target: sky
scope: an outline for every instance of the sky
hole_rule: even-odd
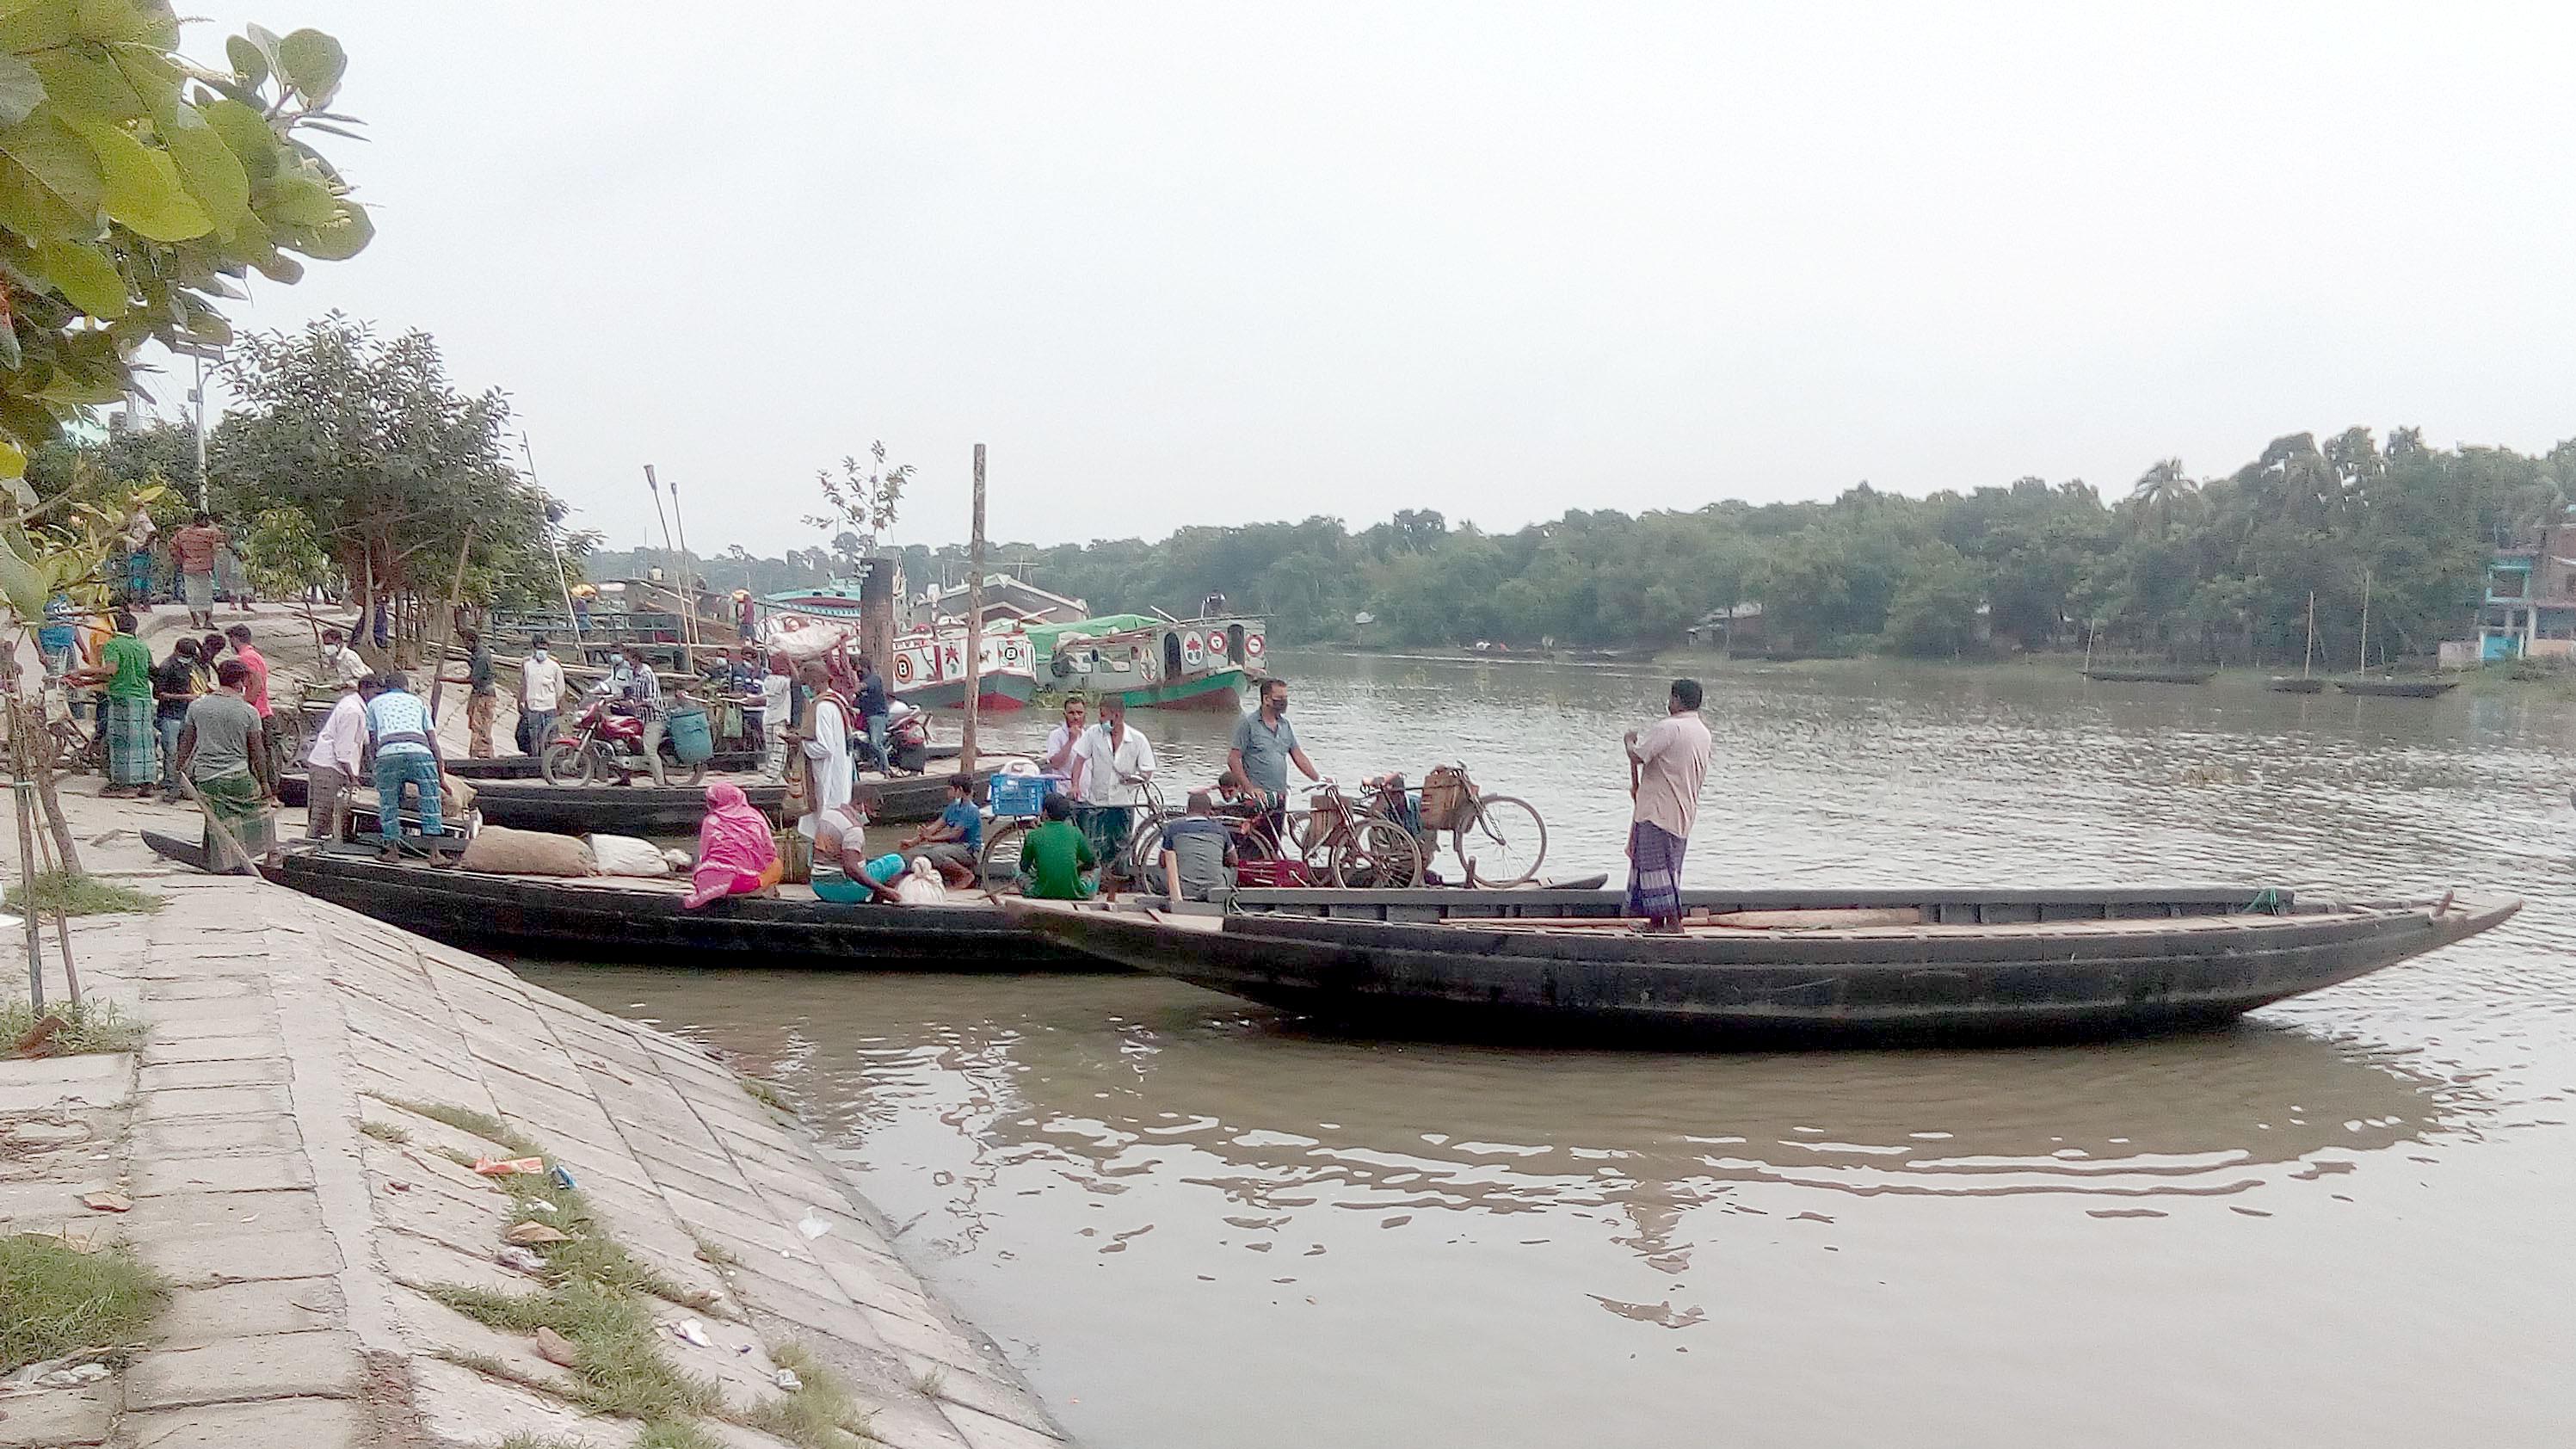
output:
[[[186,51],[212,59],[244,21],[333,32],[352,58],[338,107],[367,121],[368,143],[324,142],[375,214],[375,244],[289,288],[260,282],[240,325],[289,329],[329,310],[437,336],[458,384],[510,393],[541,481],[619,549],[657,535],[642,467],[677,485],[696,549],[810,547],[816,470],[879,441],[918,469],[894,542],[963,539],[973,444],[989,445],[990,535],[1045,544],[1328,513],[1359,527],[1413,507],[1506,530],[1577,507],[1634,510],[1829,497],[1861,479],[1903,493],[2076,476],[2118,492],[2162,456],[2218,475],[2284,432],[2420,424],[2432,441],[2540,449],[2576,432],[2576,179],[2576,93],[2563,72],[2576,21],[2567,6],[1449,4],[757,5],[229,0],[193,6]]]

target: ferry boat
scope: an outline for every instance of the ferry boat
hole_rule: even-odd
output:
[[[1039,701],[1050,705],[1075,692],[1094,698],[1119,697],[1128,707],[1240,711],[1243,686],[1265,676],[1266,622],[1258,617],[1222,616],[1179,621],[1124,613],[1026,629],[1034,648]]]
[[[762,636],[766,645],[795,659],[822,657],[841,649],[854,656],[861,651],[861,605],[858,585],[835,582],[764,596]],[[890,694],[923,709],[963,709],[965,702],[965,627],[961,621],[943,618],[935,628],[918,627],[895,636],[890,656],[883,664]],[[1006,711],[1027,707],[1036,692],[1037,650],[1018,620],[987,618],[980,637],[979,709]]]

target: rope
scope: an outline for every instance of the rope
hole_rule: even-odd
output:
[[[2261,913],[2275,915],[2288,914],[2289,904],[2282,898],[2277,888],[2267,886],[2260,889],[2254,898],[2244,909],[2244,913]]]

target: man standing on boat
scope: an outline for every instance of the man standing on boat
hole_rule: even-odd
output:
[[[1042,756],[1044,773],[1065,777],[1066,793],[1076,801],[1082,798],[1083,762],[1078,748],[1087,729],[1087,710],[1085,702],[1079,694],[1069,694],[1063,702],[1061,723],[1049,733]]]
[[[549,637],[540,633],[531,637],[529,653],[521,661],[519,672],[519,708],[527,737],[526,753],[542,756],[553,736],[567,682],[563,665],[551,657]]]
[[[1108,876],[1123,876],[1127,843],[1133,829],[1135,808],[1145,801],[1144,789],[1157,767],[1152,747],[1142,733],[1127,726],[1125,702],[1119,694],[1109,691],[1100,697],[1101,721],[1082,733],[1078,747],[1082,828]]]
[[[1670,686],[1667,717],[1648,728],[1628,731],[1623,739],[1632,770],[1633,815],[1627,854],[1631,863],[1625,913],[1646,919],[1648,931],[1678,933],[1681,929],[1680,879],[1687,843],[1713,748],[1710,732],[1697,713],[1704,697],[1699,682],[1681,678]]]
[[[1301,749],[1293,728],[1288,724],[1288,681],[1274,676],[1261,684],[1257,711],[1242,716],[1234,731],[1228,758],[1229,773],[1258,793],[1261,827],[1275,845],[1284,826],[1287,800],[1287,767],[1292,761],[1309,780],[1321,780],[1320,773]]]
[[[827,666],[819,659],[807,659],[798,669],[809,698],[808,715],[781,734],[786,745],[800,754],[806,779],[803,794],[813,809],[798,820],[797,829],[810,838],[819,834],[822,815],[849,803],[854,789],[848,739],[849,725],[845,704],[831,688]]]

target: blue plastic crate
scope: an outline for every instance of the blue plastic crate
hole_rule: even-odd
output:
[[[1033,817],[1041,813],[1045,797],[1064,788],[1067,782],[1063,777],[1034,774],[997,774],[990,779],[990,809],[996,817],[1012,816]]]

